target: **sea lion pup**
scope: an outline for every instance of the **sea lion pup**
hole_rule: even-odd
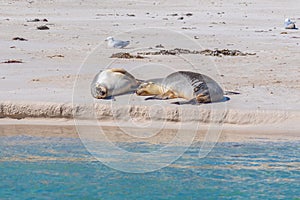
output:
[[[111,68],[113,69],[108,69],[101,71],[96,75],[91,84],[91,93],[93,97],[99,99],[103,99],[122,94],[133,92],[137,89],[141,82],[140,81],[135,79],[135,77],[122,68]]]
[[[187,71],[178,71],[180,72],[175,72],[169,75],[165,78],[155,83],[151,82],[144,83],[140,85],[135,94],[142,96],[156,95],[152,97],[146,98],[146,100],[153,99],[158,99],[165,100],[163,99],[183,98],[188,100],[186,101],[172,102],[175,104],[195,104],[217,102],[224,100],[224,93],[222,89],[216,81],[209,77],[205,75],[193,72]]]

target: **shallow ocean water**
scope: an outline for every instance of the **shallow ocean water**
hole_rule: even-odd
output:
[[[110,168],[93,158],[78,138],[47,138],[24,136],[0,137],[0,199],[300,199],[300,142],[269,142],[247,143],[218,143],[206,158],[198,158],[199,144],[194,144],[177,160],[169,166],[153,172],[138,174],[126,173]],[[129,143],[119,143],[120,147],[130,150],[149,151],[156,145]]]

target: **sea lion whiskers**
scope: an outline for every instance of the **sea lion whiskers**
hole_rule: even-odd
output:
[[[98,83],[96,83],[95,86],[95,93],[93,94],[95,98],[99,99],[103,99],[107,97],[107,88],[104,86]]]

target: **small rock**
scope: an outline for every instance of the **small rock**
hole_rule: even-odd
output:
[[[135,17],[135,14],[127,14],[127,16],[131,17]]]
[[[24,63],[20,60],[8,60],[1,63],[5,63],[8,64],[17,63]]]
[[[156,44],[155,48],[166,48],[161,44],[157,45]]]
[[[44,22],[48,22],[48,20],[46,18],[42,19],[34,18],[36,19],[31,20],[27,20],[27,22],[38,22],[43,21]]]
[[[199,39],[199,37],[198,36],[194,36],[194,39]]]
[[[14,37],[12,40],[25,41],[29,41],[27,39],[20,37]]]
[[[40,26],[38,26],[37,29],[40,30],[49,30],[50,28],[48,26],[44,25]]]
[[[183,17],[179,17],[178,20],[183,20],[185,18]]]
[[[184,15],[188,16],[192,16],[194,14],[191,13],[187,13]]]

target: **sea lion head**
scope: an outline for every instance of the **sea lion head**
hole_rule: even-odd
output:
[[[108,89],[104,86],[99,84],[95,84],[95,86],[91,88],[91,92],[93,97],[99,99],[104,99],[108,97],[107,90]]]
[[[140,85],[138,89],[136,90],[136,94],[140,96],[144,96],[157,95],[161,94],[161,92],[160,87],[156,84],[152,82],[147,82],[149,83],[144,83]]]

